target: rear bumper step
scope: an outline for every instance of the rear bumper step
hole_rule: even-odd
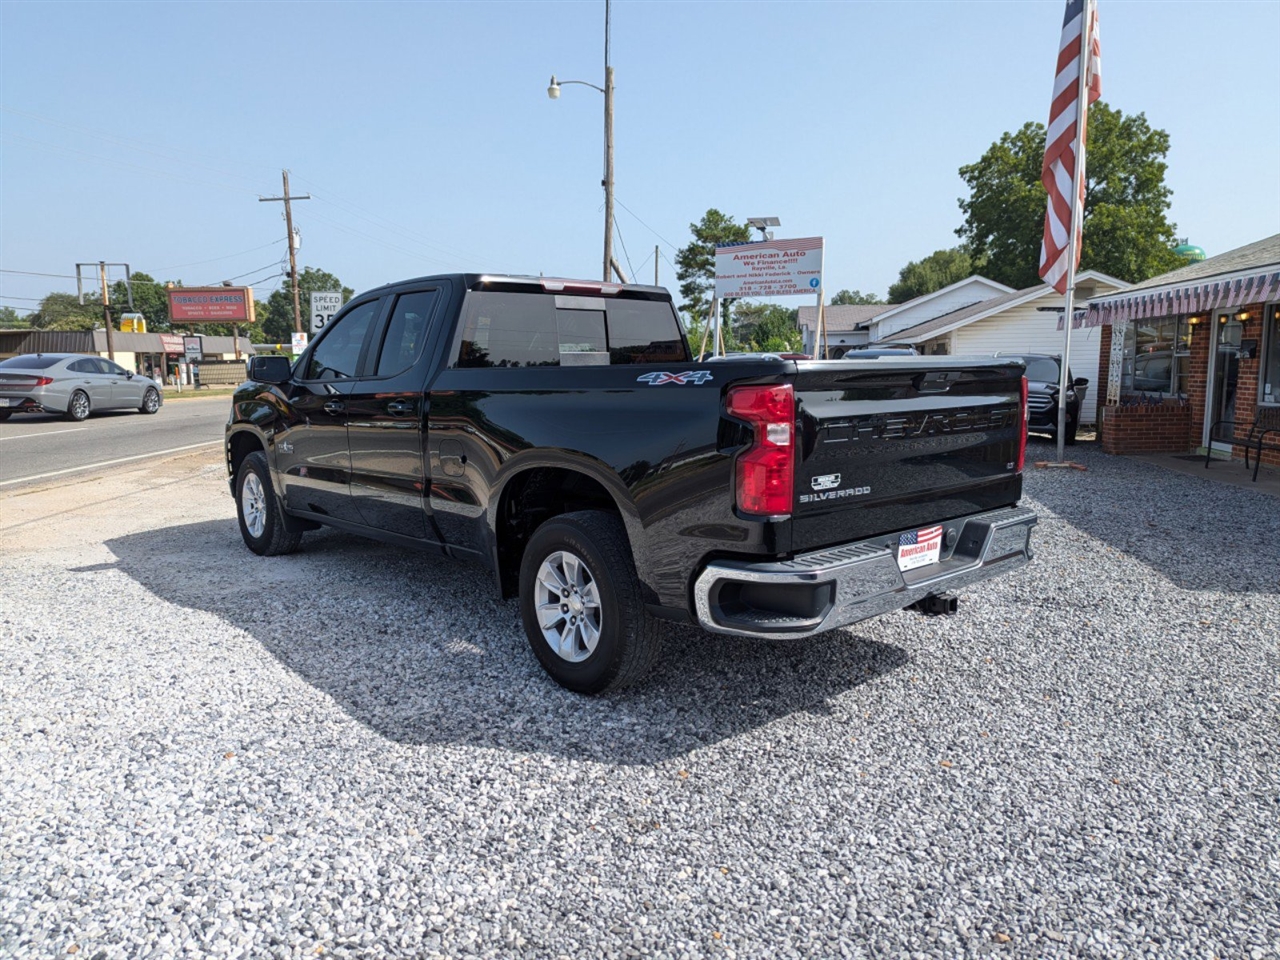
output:
[[[912,605],[926,597],[961,588],[1016,569],[1031,560],[1030,533],[1038,518],[1032,510],[1015,506],[946,522],[941,562],[902,573],[898,568],[895,549],[899,532],[799,556],[790,561],[763,563],[721,561],[708,565],[694,584],[695,611],[700,624],[710,632],[781,639],[803,638]]]

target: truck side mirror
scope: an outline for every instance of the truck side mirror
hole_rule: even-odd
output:
[[[266,355],[251,357],[248,373],[249,379],[258,382],[273,384],[282,384],[288,382],[291,377],[291,363],[287,357],[276,355]]]

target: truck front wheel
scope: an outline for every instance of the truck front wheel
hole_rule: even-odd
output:
[[[532,536],[522,558],[520,574],[520,606],[527,637],[537,659],[556,682],[575,692],[593,694],[619,690],[636,683],[650,670],[660,651],[660,627],[645,609],[625,529],[617,516],[599,511],[580,511],[557,516],[541,525]]]
[[[269,465],[264,452],[256,451],[244,457],[236,476],[236,500],[239,525],[244,541],[251,551],[262,556],[272,556],[293,552],[299,545],[303,534],[287,530],[272,485]]]

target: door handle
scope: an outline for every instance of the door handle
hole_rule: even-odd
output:
[[[330,400],[323,404],[324,411],[332,415],[336,415],[345,412],[346,407],[344,402],[336,400]]]
[[[398,416],[411,415],[415,413],[416,405],[411,401],[392,401],[387,404],[386,408],[388,413]]]

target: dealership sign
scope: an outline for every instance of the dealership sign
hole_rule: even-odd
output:
[[[256,321],[252,288],[220,286],[204,288],[192,287],[168,289],[170,321],[174,323],[247,323]]]
[[[770,297],[819,294],[822,284],[823,237],[788,240],[773,240],[718,247],[715,251],[715,297],[720,298]]]

